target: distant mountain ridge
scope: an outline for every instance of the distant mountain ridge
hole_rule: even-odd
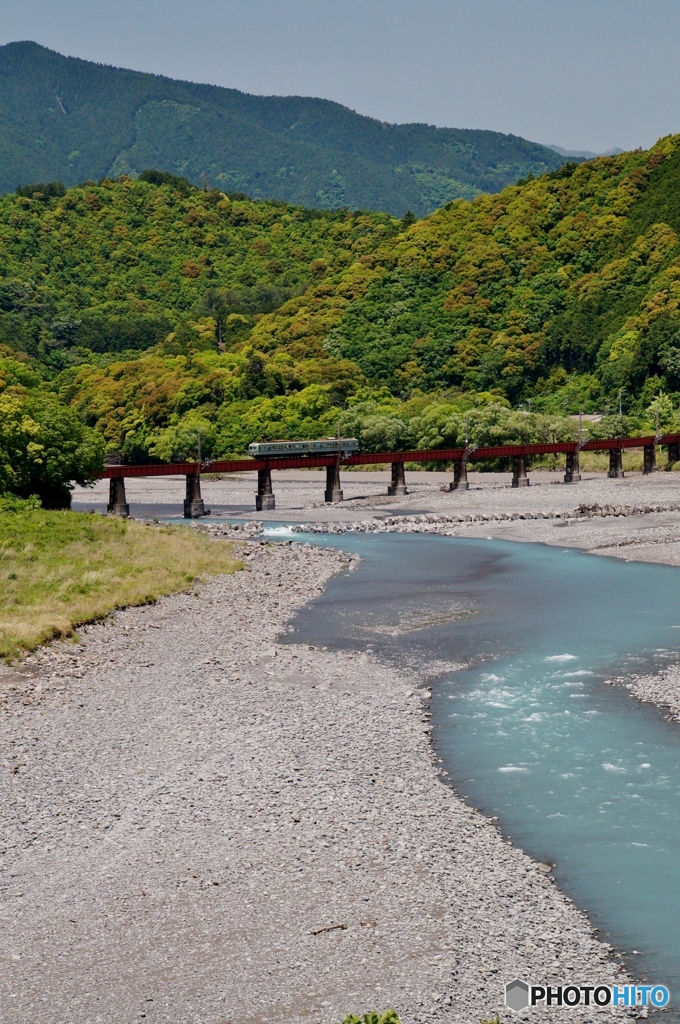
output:
[[[520,178],[558,169],[566,158],[553,149],[515,136],[480,130],[439,128],[423,124],[388,125],[328,100],[300,97],[262,97],[222,87],[178,81],[165,77],[111,67],[61,55],[30,41],[0,46],[0,192],[13,191],[19,184],[60,179],[66,186],[123,174],[135,176],[149,166],[186,177],[196,185],[205,182],[226,192],[244,192],[254,198],[278,199],[311,207],[375,209],[401,216],[409,209],[420,217],[457,198],[471,199],[482,192],[496,192]]]
[[[616,147],[601,153],[590,151],[568,150],[556,145],[548,144],[548,148],[552,150],[564,158],[581,161],[586,161],[594,159],[598,156],[615,156],[624,152],[623,149]]]

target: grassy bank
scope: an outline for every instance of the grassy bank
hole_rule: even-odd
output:
[[[94,620],[119,607],[148,603],[163,595],[184,590],[204,576],[235,571],[240,566],[228,545],[186,527],[152,527],[138,523],[73,512],[52,512],[18,505],[15,511],[0,511],[0,658],[9,659],[52,638],[69,635],[77,624]]]
[[[598,452],[586,451],[580,453],[579,461],[581,472],[595,472],[606,473],[609,468],[609,455],[605,452]],[[557,473],[564,473],[565,465],[565,455],[551,456],[532,459],[530,463],[530,469],[553,470]],[[624,472],[643,472],[643,454],[641,449],[623,449],[622,461]],[[665,451],[657,450],[657,467],[660,472],[664,470],[667,460]],[[680,471],[680,463],[674,463],[673,471]]]

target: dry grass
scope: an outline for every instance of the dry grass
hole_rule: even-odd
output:
[[[609,453],[581,452],[580,457],[580,464],[582,471],[607,473],[609,467]],[[642,472],[644,464],[642,449],[624,449],[622,456],[623,469],[627,472]],[[659,470],[663,470],[667,462],[666,451],[657,449],[657,466]]]
[[[607,473],[609,468],[609,453],[603,452],[581,451],[579,459],[581,472],[594,472]],[[565,455],[559,455],[531,459],[530,468],[537,469],[554,470],[558,473],[564,473],[565,467]],[[624,472],[643,472],[643,454],[641,449],[623,449],[622,461]],[[657,449],[657,467],[660,471],[664,470],[667,460],[666,451]],[[680,470],[680,463],[675,463],[673,467],[674,472]]]
[[[205,576],[232,572],[241,567],[229,545],[186,527],[160,527],[72,512],[49,512],[39,509],[0,512],[0,657],[8,660],[49,640],[71,634],[77,624],[101,618],[116,608],[153,602],[162,595],[185,590]]]

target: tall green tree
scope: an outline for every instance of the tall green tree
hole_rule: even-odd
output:
[[[19,387],[12,387],[0,394],[0,493],[26,497],[37,495],[46,508],[70,507],[72,481],[84,485],[94,479],[102,469],[105,444],[103,437],[80,421],[74,411],[60,403],[56,397],[41,391],[32,393]]]

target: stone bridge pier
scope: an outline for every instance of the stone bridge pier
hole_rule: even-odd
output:
[[[657,471],[656,460],[656,449],[655,445],[646,445],[643,450],[644,454],[643,463],[643,474],[648,475]]]
[[[579,459],[579,452],[566,452],[566,463],[564,479],[564,483],[570,483],[579,482],[581,479]]]
[[[267,468],[258,470],[258,490],[256,496],[256,511],[267,511],[275,509],[275,497],[272,487],[271,470]]]
[[[340,464],[338,460],[334,464],[326,467],[326,478],[325,503],[335,503],[343,501],[343,492],[341,488],[340,475]]]
[[[387,489],[389,495],[402,497],[408,493],[405,478],[405,466],[403,461],[391,462],[391,481]]]
[[[201,496],[200,477],[200,473],[186,474],[186,496],[184,502],[184,518],[198,518],[210,513],[206,510]]]
[[[623,478],[624,476],[624,472],[622,462],[622,448],[612,448],[610,451],[610,464],[607,476],[612,479]]]
[[[453,480],[450,487],[451,490],[461,489],[465,490],[469,489],[469,484],[467,474],[467,458],[455,460],[453,464]]]
[[[125,489],[125,479],[121,476],[110,478],[109,501],[107,507],[107,513],[118,516],[129,517],[129,504],[127,503]]]
[[[671,470],[674,463],[680,461],[680,443],[670,443],[668,446],[668,460],[664,470],[668,471]]]
[[[530,482],[526,470],[526,456],[522,454],[513,457],[513,467],[512,488],[529,486]]]

